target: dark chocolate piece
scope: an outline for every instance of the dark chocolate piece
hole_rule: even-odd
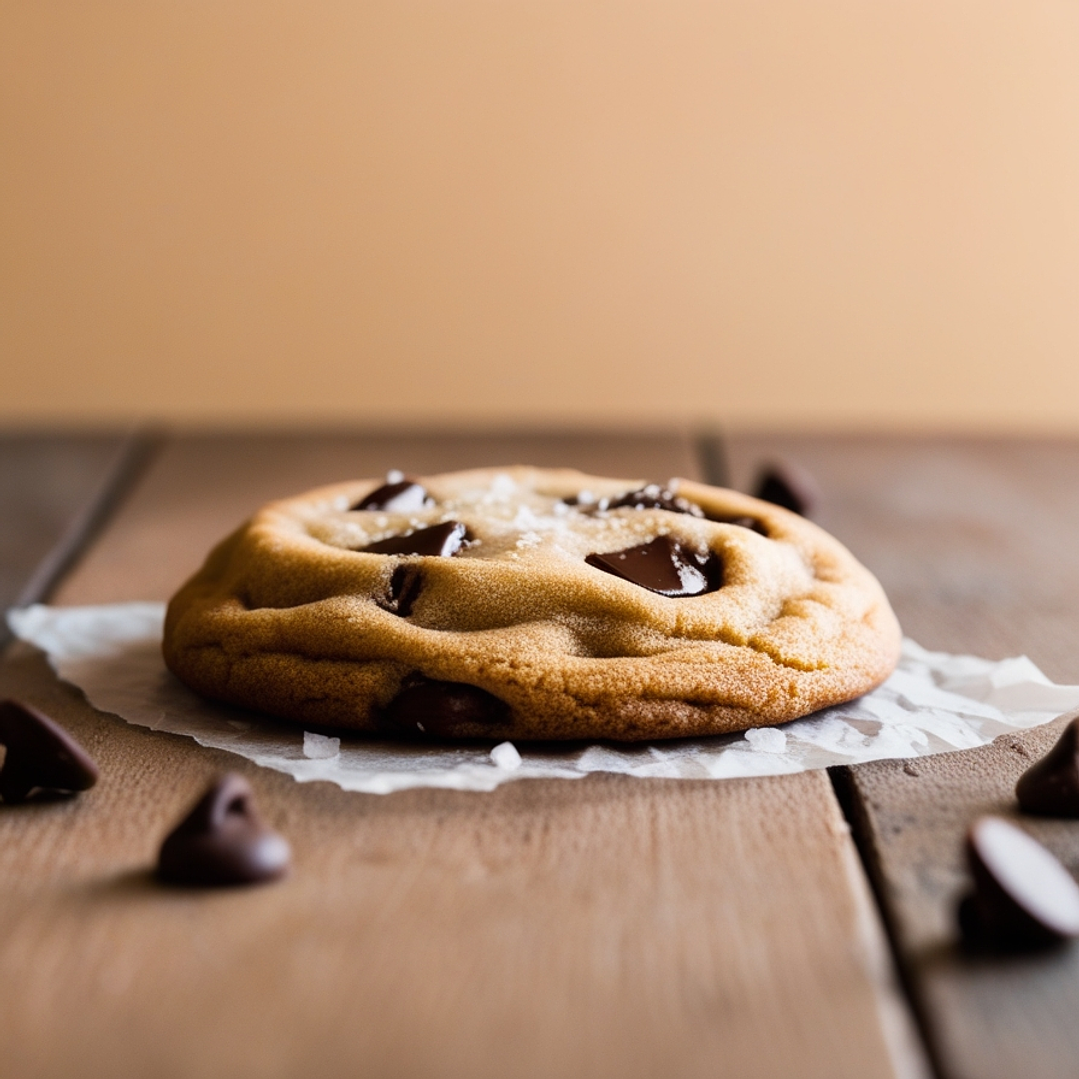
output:
[[[413,606],[421,591],[423,582],[422,570],[415,563],[405,563],[396,567],[392,573],[388,596],[383,600],[376,600],[379,606],[388,611],[401,617],[407,617],[411,614]]]
[[[463,683],[421,679],[405,686],[385,709],[384,718],[393,728],[429,735],[451,735],[464,725],[489,726],[506,722],[508,709],[504,702],[481,688]]]
[[[1079,817],[1079,719],[1074,719],[1067,725],[1053,748],[1021,776],[1016,785],[1016,793],[1021,809],[1028,813],[1062,817]]]
[[[717,590],[722,585],[722,565],[712,552],[703,558],[667,536],[661,536],[648,543],[618,551],[601,554],[591,554],[584,560],[590,565],[654,592],[671,598],[696,596]]]
[[[677,495],[668,489],[655,484],[650,484],[645,487],[625,494],[607,502],[606,509],[614,509],[626,507],[640,509],[658,509],[700,517],[705,516],[700,507]]]
[[[186,817],[164,840],[160,852],[157,870],[159,877],[168,883],[206,887],[257,883],[277,879],[288,871],[291,854],[287,841],[264,823],[254,807],[252,792],[247,780],[230,772],[217,780]]]
[[[810,516],[819,499],[818,487],[814,479],[803,468],[790,462],[782,461],[769,464],[759,473],[754,493],[755,497],[772,503],[804,516]]]
[[[97,765],[71,735],[38,709],[19,701],[7,700],[0,704],[0,743],[7,749],[0,775],[0,798],[7,803],[24,802],[36,789],[45,792],[76,792],[88,789],[96,783],[99,773]]]
[[[464,525],[458,522],[451,521],[379,541],[360,549],[367,553],[450,557],[460,550],[467,538],[467,531]]]
[[[380,511],[400,513],[411,512],[422,508],[432,502],[424,486],[408,479],[397,482],[387,483],[371,492],[351,509],[355,510]]]
[[[742,527],[753,530],[759,534],[767,537],[769,534],[765,525],[760,519],[747,515],[724,517],[709,515],[708,519],[714,522],[736,525]]]
[[[958,913],[960,927],[966,945],[994,950],[1022,950],[1046,947],[1079,935],[1079,886],[1064,867],[1051,853],[1020,829],[1000,817],[982,817],[972,826],[966,839],[966,852],[975,887],[973,893],[962,900]]]

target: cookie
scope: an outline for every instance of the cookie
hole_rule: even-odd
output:
[[[558,470],[515,467],[339,484],[268,505],[222,543],[168,604],[163,653],[170,670],[200,694],[309,725],[454,738],[643,740],[720,734],[784,722],[857,696],[881,683],[896,666],[900,630],[879,583],[838,541],[801,516],[752,497],[686,480],[661,486]]]

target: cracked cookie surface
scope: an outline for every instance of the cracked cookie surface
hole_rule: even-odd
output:
[[[838,541],[804,518],[752,497],[686,480],[660,485],[590,476],[574,471],[516,467],[340,484],[269,504],[211,552],[204,566],[169,602],[163,651],[169,668],[202,695],[307,724],[442,737],[638,740],[718,734],[781,723],[864,693],[886,679],[899,657],[900,629],[878,582]]]

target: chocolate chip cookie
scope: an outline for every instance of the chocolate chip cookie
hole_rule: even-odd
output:
[[[575,471],[517,467],[345,483],[269,504],[213,551],[200,571],[172,598],[165,623],[164,656],[172,671],[200,694],[311,725],[449,738],[642,740],[717,734],[784,722],[862,694],[887,678],[899,656],[900,630],[879,583],[839,542],[804,518],[762,500],[682,479],[662,485],[589,476]]]

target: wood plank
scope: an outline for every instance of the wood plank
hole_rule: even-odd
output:
[[[43,599],[76,557],[102,520],[111,499],[115,497],[142,444],[115,434],[56,434],[13,432],[0,434],[0,612],[10,607]],[[6,622],[0,619],[0,649],[11,639]]]
[[[738,483],[748,484],[760,460],[779,455],[795,459],[816,476],[824,492],[817,519],[846,542],[882,579],[906,631],[928,647],[997,657],[1027,653],[1055,680],[1079,683],[1079,568],[1072,538],[1079,523],[1079,444],[1067,441],[938,439],[744,437],[732,441],[731,457]],[[961,846],[966,827],[983,812],[1015,816],[1015,778],[1055,740],[1055,728],[1004,737],[991,747],[911,761],[880,762],[847,770],[843,776],[860,845],[875,880],[898,953],[942,1078],[1072,1077],[1079,1059],[1079,951],[1007,959],[966,956],[958,949],[954,913],[959,894],[969,886]],[[1073,872],[1079,872],[1079,831],[1073,823],[1022,818],[1019,823],[1057,853]]]
[[[101,759],[103,782],[79,800],[0,813],[0,1050],[7,1075],[259,1075],[530,1076],[884,1076],[915,1073],[916,1057],[900,1055],[881,933],[831,788],[823,773],[717,783],[646,781],[599,776],[575,782],[521,781],[487,795],[419,790],[383,797],[347,794],[328,784],[300,784],[183,739],[132,728],[94,711],[46,672],[40,657],[20,647],[0,669],[0,691],[26,697],[59,717]],[[420,471],[475,463],[491,446],[440,441],[417,447],[342,439],[305,452],[301,441],[267,439],[258,445],[185,439],[170,447],[61,595],[84,602],[161,595],[216,537],[264,497],[268,474],[275,495],[352,474],[376,474],[392,464]],[[295,844],[297,868],[288,882],[251,891],[203,895],[161,890],[146,875],[161,835],[210,777],[226,767],[248,774],[266,814]],[[566,456],[566,445],[518,445],[522,457],[644,476],[695,471],[688,441],[670,438],[621,444],[602,438]]]

